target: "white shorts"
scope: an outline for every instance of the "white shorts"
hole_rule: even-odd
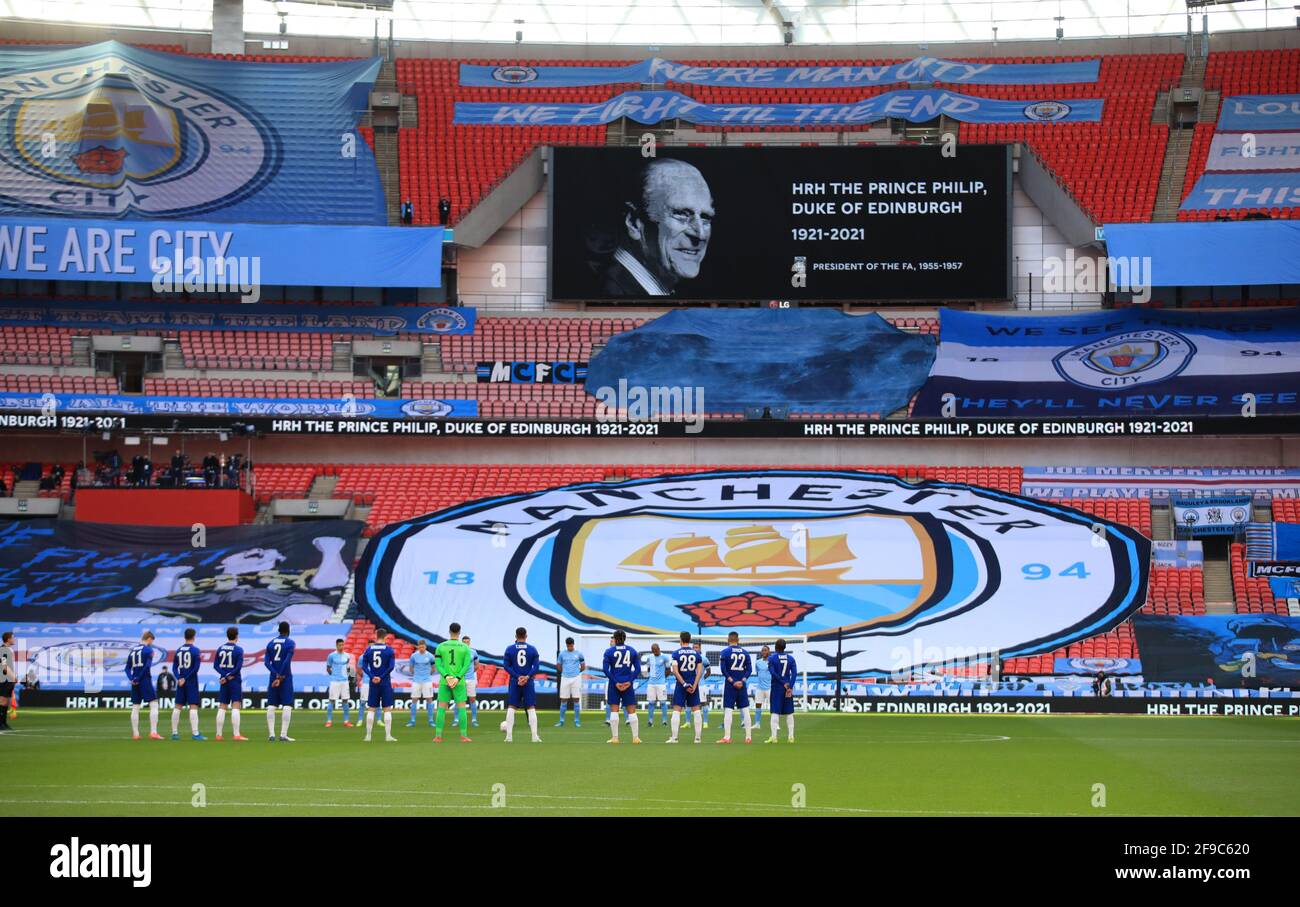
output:
[[[770,690],[754,689],[752,695],[753,704],[759,706],[768,705],[770,698]]]
[[[351,698],[348,681],[331,681],[328,686],[328,699],[333,700],[345,700]]]
[[[432,681],[425,682],[412,682],[410,690],[410,698],[415,699],[432,699],[434,694]]]
[[[571,677],[561,677],[559,688],[559,698],[561,701],[572,700],[578,700],[582,697],[583,690],[582,675]]]
[[[476,675],[472,673],[465,676],[464,680],[467,699],[472,699],[476,698]]]
[[[646,687],[646,702],[667,702],[667,689],[666,684],[651,684]]]

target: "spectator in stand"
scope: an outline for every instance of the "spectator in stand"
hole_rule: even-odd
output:
[[[450,224],[451,203],[448,198],[444,197],[439,200],[438,206],[439,216],[439,224],[445,226]]]
[[[176,685],[174,675],[170,674],[167,666],[164,662],[155,683],[156,691],[159,696],[168,695],[174,692]]]
[[[213,488],[217,486],[220,463],[215,453],[209,452],[204,458],[202,462],[204,482],[206,487]]]
[[[413,223],[413,204],[409,198],[402,202],[400,209],[400,220],[403,225],[409,225]]]
[[[170,476],[171,487],[176,488],[183,487],[184,482],[185,464],[185,458],[184,454],[178,451],[171,457]]]

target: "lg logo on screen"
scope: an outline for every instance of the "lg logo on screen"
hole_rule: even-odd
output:
[[[134,888],[145,888],[151,884],[152,844],[81,844],[76,836],[68,844],[56,844],[51,849],[50,876],[57,879],[100,878],[118,878],[131,879]]]

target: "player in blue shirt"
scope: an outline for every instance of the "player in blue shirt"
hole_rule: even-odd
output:
[[[410,717],[406,727],[415,727],[420,700],[424,701],[429,727],[435,727],[434,712],[433,674],[435,661],[433,653],[428,651],[427,642],[423,639],[418,639],[416,650],[409,658],[412,679],[410,697]]]
[[[248,740],[240,734],[240,720],[242,701],[242,670],[245,651],[237,644],[238,636],[238,628],[231,626],[226,633],[228,641],[217,648],[214,657],[214,666],[219,676],[219,710],[216,717],[216,728],[215,739],[220,742],[223,738],[224,721],[227,710],[234,709],[231,716],[232,722],[233,740],[239,742]]]
[[[149,703],[150,734],[148,738],[161,741],[162,737],[157,733],[158,715],[158,702],[151,673],[153,658],[153,644],[155,637],[152,632],[146,630],[142,635],[141,642],[131,648],[126,657],[125,672],[131,687],[132,710],[131,715],[132,739],[139,740],[139,714],[142,703]]]
[[[702,644],[697,640],[692,646],[701,657],[702,672],[699,686],[700,708],[704,729],[709,728],[709,699],[705,682],[711,675],[711,666],[707,657],[702,651]]]
[[[275,711],[277,706],[282,709],[281,732],[278,739],[283,742],[295,742],[287,734],[294,702],[294,693],[291,665],[296,643],[289,638],[290,625],[286,620],[278,624],[278,635],[267,644],[264,657],[264,663],[270,676],[267,699],[268,739],[274,742],[277,738],[275,731]]]
[[[730,744],[734,709],[742,709],[742,718],[746,744],[752,743],[752,730],[747,683],[753,668],[753,658],[739,643],[739,634],[733,631],[728,634],[728,644],[720,654],[720,666],[723,679],[724,735],[719,743]]]
[[[611,709],[610,718],[611,737],[608,743],[619,744],[619,725],[622,708],[626,708],[629,726],[633,736],[632,743],[640,744],[634,682],[641,675],[641,662],[637,651],[626,644],[626,633],[620,629],[613,634],[613,645],[607,649],[604,655],[602,666],[608,680],[607,689],[607,701]]]
[[[648,678],[646,695],[648,714],[648,726],[653,727],[656,703],[661,707],[663,724],[668,725],[667,675],[670,657],[662,653],[658,643],[652,643],[651,654],[646,661]]]
[[[376,627],[372,641],[359,658],[359,667],[366,679],[367,701],[369,708],[365,722],[365,742],[371,741],[376,711],[382,707],[385,742],[395,742],[391,730],[392,708],[395,703],[391,677],[395,664],[395,651],[385,641],[386,632]]]
[[[326,673],[329,678],[327,694],[327,719],[325,724],[327,728],[332,727],[334,710],[336,703],[341,703],[344,715],[344,727],[351,727],[350,714],[351,696],[349,686],[349,671],[351,667],[351,657],[345,650],[345,640],[340,638],[335,640],[335,650],[327,655],[325,662]]]
[[[197,631],[193,628],[187,628],[184,633],[184,644],[178,647],[174,655],[172,671],[175,676],[177,685],[171,723],[172,730],[171,737],[173,741],[179,740],[179,726],[182,709],[188,704],[193,741],[207,740],[199,731],[199,711],[201,685],[198,679],[198,674],[201,661],[201,652],[194,642]]]
[[[797,678],[797,667],[794,657],[786,653],[786,641],[779,638],[775,644],[775,652],[768,659],[772,688],[771,711],[771,734],[766,743],[778,743],[780,716],[784,714],[787,718],[788,738],[789,743],[794,743],[794,688]]]
[[[771,687],[771,676],[768,661],[771,654],[770,646],[764,645],[754,663],[754,688],[753,693],[754,713],[753,726],[761,728],[762,724],[761,714],[764,706],[769,703]]]
[[[506,648],[503,658],[503,665],[510,678],[508,685],[506,718],[502,726],[507,744],[512,741],[516,709],[522,708],[526,710],[532,741],[536,743],[541,742],[538,732],[536,705],[535,677],[539,668],[539,654],[535,647],[527,642],[527,630],[520,626],[516,631],[515,642]]]
[[[558,653],[557,661],[560,669],[559,694],[560,706],[560,717],[555,727],[564,727],[566,712],[571,702],[574,713],[574,727],[581,727],[580,719],[582,687],[582,674],[586,667],[584,655],[575,649],[575,641],[571,636],[565,639],[565,649]]]
[[[695,743],[700,743],[702,734],[702,717],[700,713],[700,692],[699,685],[705,675],[702,654],[691,645],[691,633],[683,630],[680,635],[680,647],[673,653],[670,668],[676,683],[673,694],[673,713],[671,719],[671,735],[667,743],[677,743],[683,706],[691,708]]]

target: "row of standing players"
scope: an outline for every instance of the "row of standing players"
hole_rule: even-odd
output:
[[[611,743],[618,744],[621,715],[625,708],[633,743],[640,743],[634,682],[643,671],[639,652],[627,645],[623,630],[615,631],[602,662],[610,711]],[[448,638],[437,646],[431,660],[445,682],[439,684],[435,743],[442,741],[446,707],[453,701],[457,707],[461,742],[468,742],[467,676],[474,667],[474,651],[460,638],[460,624],[452,623]],[[541,742],[537,726],[535,678],[541,666],[538,650],[527,642],[526,628],[516,629],[516,640],[504,653],[503,664],[508,676],[506,720],[501,724],[508,743],[512,740],[515,715],[520,708],[526,712],[533,742]],[[270,676],[267,701],[268,740],[294,742],[288,734],[294,699],[291,666],[295,647],[288,622],[279,623],[277,636],[267,644],[263,661]],[[384,642],[385,632],[376,627],[372,641],[358,660],[367,685],[366,741],[371,740],[376,711],[382,709],[385,739],[392,742],[391,713],[395,700],[391,677],[396,661],[394,649]],[[670,743],[677,743],[682,709],[692,710],[696,744],[701,740],[702,728],[700,684],[706,671],[703,654],[691,645],[691,633],[682,631],[680,647],[667,661],[675,681]],[[739,643],[738,633],[732,632],[719,658],[723,678],[724,736],[718,743],[730,743],[733,711],[742,711],[746,744],[753,741],[747,680],[754,672],[754,659]],[[220,686],[215,739],[222,740],[226,713],[231,712],[233,740],[247,740],[240,733],[243,650],[238,644],[238,627],[231,627],[213,659]],[[125,669],[131,690],[131,722],[133,739],[140,739],[139,718],[142,705],[150,706],[150,739],[162,739],[157,732],[158,701],[151,674],[154,634],[146,630],[140,642],[128,652]],[[171,736],[177,740],[181,711],[188,706],[193,739],[202,740],[198,725],[200,649],[194,644],[195,630],[189,627],[173,659],[177,685]],[[780,717],[786,715],[788,740],[794,742],[794,686],[798,667],[781,639],[765,664],[771,679],[771,735],[766,742],[777,743]],[[428,698],[430,678],[426,672],[413,683],[412,699]],[[281,729],[276,735],[275,720],[277,708],[281,715]],[[418,654],[428,656],[422,643]]]
[[[633,744],[639,744],[639,721],[634,683],[642,671],[641,654],[626,644],[626,634],[620,630],[613,633],[612,644],[605,652],[601,667],[607,678],[607,701],[611,707],[609,744],[619,744],[619,723],[625,709]],[[684,630],[679,637],[681,646],[668,657],[666,667],[676,682],[668,743],[677,744],[683,709],[691,709],[695,743],[701,743],[703,724],[700,686],[707,669],[702,652],[691,645],[691,634]],[[728,634],[728,644],[718,655],[723,682],[724,736],[717,743],[730,745],[734,711],[741,711],[746,744],[753,742],[748,679],[754,675],[755,661],[752,655],[740,645],[738,632]],[[780,716],[786,717],[788,742],[794,743],[794,688],[797,676],[797,665],[793,656],[786,652],[786,641],[780,638],[765,664],[770,677],[771,715],[771,733],[766,743],[778,742]],[[562,688],[561,699],[569,692]]]
[[[435,742],[441,742],[447,703],[457,703],[461,741],[468,742],[468,677],[476,660],[472,649],[459,638],[460,626],[453,622],[448,639],[440,643],[426,665],[430,671],[435,666],[445,681],[439,687]],[[277,636],[267,643],[263,661],[270,677],[267,694],[268,740],[294,743],[288,733],[294,702],[292,663],[295,650],[288,621],[278,624]],[[371,740],[376,711],[382,709],[385,739],[392,742],[391,718],[394,696],[391,676],[397,660],[393,648],[383,641],[386,632],[376,627],[372,641],[359,658],[359,667],[367,682],[365,700],[367,705],[365,741]],[[238,626],[227,629],[227,642],[218,647],[213,657],[219,683],[219,708],[216,720],[216,740],[222,740],[226,715],[230,713],[234,741],[244,741],[240,726],[244,650],[238,643]],[[125,670],[130,686],[132,739],[140,739],[140,708],[149,705],[150,739],[163,739],[158,732],[158,698],[152,675],[154,633],[145,630],[139,643],[127,653]],[[178,739],[180,715],[188,707],[193,740],[207,739],[199,732],[198,710],[202,689],[197,677],[202,653],[194,642],[197,631],[188,627],[173,659],[176,687],[172,723],[172,740]],[[428,675],[421,690],[413,684],[412,698],[427,697],[432,678]],[[339,686],[347,687],[345,681],[331,684],[331,697]],[[280,732],[276,732],[276,711],[280,713]],[[419,655],[428,655],[422,642]]]

